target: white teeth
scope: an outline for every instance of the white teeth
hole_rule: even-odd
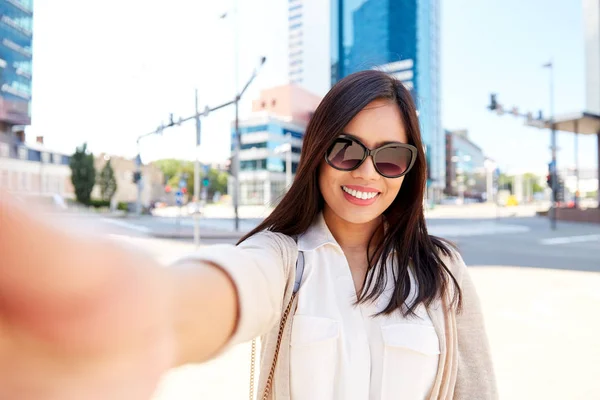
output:
[[[342,189],[347,193],[359,199],[368,200],[366,199],[371,199],[377,196],[380,193],[374,192],[362,192],[347,188],[347,187],[343,186]]]

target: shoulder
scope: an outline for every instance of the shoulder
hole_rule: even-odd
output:
[[[273,256],[280,256],[285,265],[287,265],[291,262],[296,260],[298,252],[298,248],[294,239],[291,237],[281,233],[264,230],[254,234],[238,244],[238,247],[250,251],[257,251],[269,253]]]

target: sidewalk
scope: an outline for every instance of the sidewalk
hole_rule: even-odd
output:
[[[482,267],[470,265],[469,269],[480,297],[492,352],[501,399],[518,400],[544,399],[549,400],[600,399],[600,347],[597,342],[600,337],[600,273],[522,268],[506,266]],[[250,344],[244,344],[234,348],[219,358],[201,365],[191,365],[175,369],[165,376],[158,389],[154,400],[239,399],[248,397]],[[195,249],[192,244],[145,238],[125,238],[129,243],[148,251],[166,264]]]

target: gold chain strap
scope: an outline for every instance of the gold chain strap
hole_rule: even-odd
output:
[[[250,378],[249,399],[253,400],[254,394],[254,390],[255,382],[254,384],[255,372],[256,348],[256,339],[252,339],[251,352],[251,357]]]
[[[266,383],[264,394],[263,392],[262,400],[267,400],[271,390],[279,352],[287,319],[288,319],[296,293],[294,293],[291,298],[286,309],[283,314],[280,324],[278,336],[273,360]],[[251,359],[250,386],[250,395],[249,399],[253,400],[255,368],[256,350],[256,339],[252,340]]]

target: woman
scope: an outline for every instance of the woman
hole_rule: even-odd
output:
[[[208,360],[233,345],[263,335],[258,398],[291,399],[489,399],[497,398],[489,352],[478,300],[461,257],[449,243],[428,235],[423,212],[426,166],[416,112],[411,96],[401,83],[380,71],[365,71],[347,77],[334,86],[317,109],[306,131],[298,172],[292,187],[269,217],[236,246],[222,245],[207,247],[164,271],[154,265],[153,261],[110,244],[94,242],[62,232],[28,216],[17,205],[1,202],[6,212],[0,234],[12,241],[0,240],[3,270],[0,282],[3,339],[0,350],[0,398],[41,399],[146,399],[161,373],[171,366]],[[296,274],[297,257],[304,259],[304,270]],[[296,295],[292,295],[296,278],[301,285]],[[283,315],[290,319],[279,332]]]

